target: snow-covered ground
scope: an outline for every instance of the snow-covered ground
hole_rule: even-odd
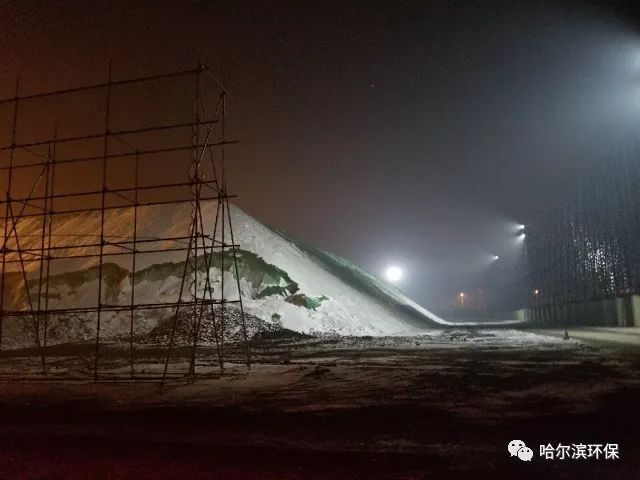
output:
[[[242,354],[231,352],[225,375],[220,374],[211,348],[202,348],[198,355],[196,379],[183,376],[188,370],[187,351],[176,357],[170,367],[170,379],[161,391],[157,379],[164,350],[150,347],[135,351],[136,375],[156,375],[152,382],[129,382],[128,350],[117,344],[104,345],[99,367],[102,381],[92,384],[63,374],[91,370],[92,344],[53,348],[51,370],[46,382],[0,382],[0,475],[9,478],[128,478],[125,473],[136,472],[136,478],[170,479],[251,478],[307,479],[334,478],[347,479],[516,478],[633,478],[640,465],[640,438],[633,427],[640,398],[640,359],[636,351],[619,351],[517,330],[475,330],[431,331],[412,337],[347,337],[335,335],[308,336],[292,334],[267,338],[253,346],[254,364],[249,372],[241,363]],[[549,443],[618,443],[621,455],[619,460],[546,460],[538,456],[539,445]],[[37,377],[40,360],[35,351],[4,353],[0,370],[3,379],[31,368]],[[529,464],[509,456],[506,444],[516,437],[534,448],[535,456]]]

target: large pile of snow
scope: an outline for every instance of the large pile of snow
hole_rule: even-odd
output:
[[[346,260],[297,241],[260,223],[237,207],[231,206],[231,215],[235,243],[239,245],[239,275],[245,311],[267,322],[280,322],[283,327],[302,332],[332,332],[351,335],[411,335],[428,328],[451,324],[429,312],[386,283],[366,273]],[[162,252],[136,255],[135,303],[175,302],[178,297],[186,252]],[[88,307],[97,305],[97,259],[88,257],[51,261],[49,308]],[[88,255],[98,252],[97,247],[81,246],[99,241],[100,213],[94,212],[86,214],[54,216],[52,246],[73,245],[73,250],[55,249],[54,255]],[[191,206],[187,204],[142,207],[138,209],[137,237],[144,239],[188,236],[191,223]],[[131,255],[110,255],[105,257],[103,303],[125,305],[131,301]],[[203,294],[204,276],[208,273],[214,298],[221,296],[221,276],[224,275],[224,299],[233,300],[239,298],[230,250],[224,257],[218,252],[213,255],[208,272],[202,269],[198,276],[199,294]],[[108,241],[114,242],[133,237],[133,209],[115,209],[105,212],[105,233]],[[27,309],[27,297],[17,263],[8,264],[9,280],[5,289],[10,308]],[[38,248],[41,241],[41,219],[29,218],[19,221],[18,230],[22,248]],[[39,262],[28,262],[27,266],[32,304],[38,302],[37,282],[40,266]],[[217,206],[215,200],[202,203],[205,232],[211,236]],[[162,247],[186,246],[186,240],[164,241]],[[127,252],[118,246],[106,245],[105,253]],[[186,284],[183,299],[191,298],[191,278]],[[139,250],[158,248],[158,244],[139,244]],[[228,236],[230,225],[225,220],[225,229]],[[206,265],[202,256],[200,266]],[[11,240],[8,248],[15,247]]]

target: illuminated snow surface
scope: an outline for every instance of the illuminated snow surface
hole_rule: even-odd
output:
[[[334,333],[344,335],[413,335],[444,326],[492,326],[485,324],[447,322],[412,301],[391,285],[363,271],[344,259],[302,243],[262,224],[233,205],[231,213],[235,243],[240,245],[240,281],[245,311],[267,323],[274,323],[295,331],[309,333]],[[186,252],[141,254],[137,256],[135,295],[137,303],[173,302],[177,300]],[[48,308],[96,306],[97,302],[96,259],[84,258],[51,262],[52,278]],[[139,207],[137,233],[139,239],[188,236],[191,218],[191,205]],[[74,245],[73,253],[77,255],[97,253],[97,248],[80,245],[99,241],[94,232],[100,232],[100,215],[95,213],[56,216],[53,226],[53,245]],[[105,269],[105,303],[123,305],[130,303],[131,289],[131,256],[106,256],[104,261],[113,264]],[[129,210],[107,210],[105,218],[105,229],[111,241],[132,237],[133,211]],[[209,270],[214,298],[221,296],[221,268],[224,264],[225,300],[238,299],[235,275],[228,256]],[[23,249],[39,247],[41,225],[36,218],[22,220],[18,225]],[[202,205],[206,233],[212,235],[216,204],[213,200]],[[14,308],[26,308],[26,300],[21,293],[21,282],[17,281],[9,296]],[[146,315],[138,321],[138,328],[150,329],[157,320]],[[30,281],[36,282],[39,263],[28,263]],[[164,242],[161,247],[185,246],[185,240]],[[118,247],[111,245],[104,248],[107,253],[123,252]],[[199,294],[203,295],[204,271],[199,278]],[[109,335],[109,314],[107,314],[103,334]],[[158,244],[140,244],[140,249],[158,248]],[[191,299],[189,288],[185,288],[183,299]],[[37,297],[35,282],[31,288],[32,298]],[[16,264],[11,264],[14,275],[18,276]],[[526,334],[518,333],[519,338],[528,338]],[[225,221],[225,230],[229,233],[229,224]],[[68,255],[72,250],[58,250]],[[501,325],[518,324],[503,321]]]

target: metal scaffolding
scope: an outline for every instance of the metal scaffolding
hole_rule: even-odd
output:
[[[222,372],[225,364],[225,344],[230,307],[238,321],[245,364],[250,368],[250,354],[238,273],[237,248],[235,242],[225,172],[225,148],[238,142],[227,138],[226,111],[227,92],[207,67],[199,65],[193,69],[165,74],[127,79],[114,79],[110,70],[104,83],[27,95],[21,93],[18,80],[12,97],[0,101],[0,108],[10,108],[9,142],[0,148],[0,169],[7,195],[0,205],[5,211],[0,221],[4,226],[0,280],[0,351],[3,347],[3,336],[8,322],[29,321],[44,378],[49,374],[48,361],[51,348],[48,336],[50,323],[66,316],[79,316],[94,323],[93,366],[87,373],[96,381],[107,378],[100,371],[102,342],[101,327],[106,314],[127,316],[129,377],[136,380],[149,379],[135,370],[136,314],[143,311],[163,312],[168,319],[168,330],[160,375],[155,377],[163,382],[173,375],[196,375],[196,358],[203,339],[203,324],[207,324],[215,345],[215,361]],[[100,98],[101,130],[66,136],[59,135],[59,124],[64,121],[57,115],[50,138],[41,139],[35,136],[33,123],[21,123],[21,111],[26,104],[46,115],[54,102],[84,95]],[[160,302],[142,302],[136,296],[136,272],[140,259],[151,254],[158,260],[164,255],[182,255],[184,260],[177,298]],[[55,264],[80,260],[95,261],[97,292],[95,304],[52,307],[50,291]],[[135,99],[139,88],[178,98],[192,118],[177,122],[144,119],[134,128],[122,126],[114,115],[116,108],[128,119],[138,116]],[[140,208],[190,204],[190,230],[182,235],[141,237],[139,230]],[[105,291],[110,257],[131,265],[130,294],[128,304],[107,302]],[[55,235],[56,218],[91,214],[100,218],[98,231],[89,233],[87,242],[67,241]],[[161,182],[152,174],[153,168],[141,168],[146,159],[169,159],[174,169],[180,168],[181,155],[188,156],[182,171],[188,174],[183,181]],[[184,373],[170,370],[179,329],[188,331],[188,368]],[[111,212],[133,216],[131,227],[127,235],[112,233],[105,216]],[[77,188],[79,182],[61,182],[65,177],[80,179],[86,174],[97,176],[97,188]],[[234,275],[238,298],[229,299],[229,286],[225,295],[225,262]],[[208,201],[215,202],[215,216],[207,219],[201,206]],[[221,262],[220,279],[211,279],[214,256]],[[17,227],[26,220],[39,229],[26,232]],[[130,185],[121,186],[124,169]],[[219,295],[212,286],[214,280],[219,283]],[[8,298],[11,289],[15,299]]]

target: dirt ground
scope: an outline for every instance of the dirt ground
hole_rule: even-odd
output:
[[[136,376],[147,381],[129,381],[128,349],[117,342],[102,347],[99,383],[77,379],[91,371],[91,345],[59,345],[47,352],[49,376],[36,382],[40,360],[32,349],[2,353],[0,369],[0,477],[4,479],[125,479],[309,479],[332,478],[340,479],[505,478],[640,478],[640,354],[634,349],[619,349],[525,332],[453,330],[402,338],[272,336],[252,344],[253,364],[250,372],[240,363],[241,351],[231,351],[226,371],[221,376],[212,348],[199,349],[196,379],[185,377],[187,348],[172,357],[170,379],[162,390],[157,382],[163,350],[156,347],[138,348],[135,353]],[[539,455],[540,444],[619,444],[620,458],[546,460]],[[513,439],[523,440],[535,453],[530,463],[509,456],[506,445]]]

